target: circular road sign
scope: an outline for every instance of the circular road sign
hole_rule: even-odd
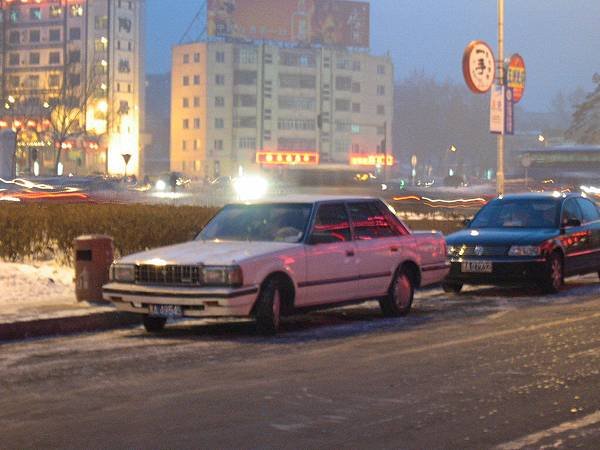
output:
[[[490,90],[494,82],[495,76],[495,57],[489,45],[482,41],[478,40],[471,42],[466,48],[463,55],[463,74],[466,82],[469,89],[475,93],[484,93]]]
[[[516,103],[520,101],[524,94],[526,78],[526,72],[525,63],[522,57],[517,53],[512,55],[509,61],[507,72],[507,86],[513,89],[513,102]]]
[[[526,155],[522,157],[521,162],[522,166],[526,168],[530,168],[533,162],[533,161],[531,157],[532,156]]]

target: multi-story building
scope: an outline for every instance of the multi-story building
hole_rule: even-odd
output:
[[[63,134],[61,164],[66,172],[80,173],[105,172],[114,174],[137,173],[140,159],[140,126],[143,107],[143,36],[144,0],[0,0],[0,54],[1,96],[4,106],[0,126],[24,127],[26,137],[29,127],[36,132],[34,142],[24,138],[19,141],[20,171],[29,170],[32,149],[35,148],[35,158],[41,162],[42,170],[51,171],[57,152],[56,134]],[[52,133],[47,131],[53,117],[61,113],[74,124],[67,129]]]
[[[173,48],[171,115],[171,169],[197,176],[237,175],[242,170],[288,165],[292,168],[373,167],[392,163],[393,65],[390,58],[373,56],[367,53],[324,47],[301,47],[216,41],[181,45]]]

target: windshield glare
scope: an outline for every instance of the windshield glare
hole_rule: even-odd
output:
[[[530,200],[503,200],[497,199],[483,207],[471,223],[471,228],[556,228],[558,223],[559,202],[552,199]]]
[[[279,242],[296,243],[302,241],[307,228],[312,206],[308,204],[261,204],[259,205],[229,205],[222,209],[209,223],[198,236],[195,240],[217,240]]]

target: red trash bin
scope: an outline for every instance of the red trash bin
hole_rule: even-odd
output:
[[[110,266],[114,259],[114,249],[113,240],[110,236],[98,235],[88,235],[77,237],[74,241],[74,248],[76,295],[77,301],[103,301],[102,296],[102,286],[109,281],[109,274]]]

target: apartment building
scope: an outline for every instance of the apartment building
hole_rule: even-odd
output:
[[[392,123],[393,111],[394,68],[390,58],[335,48],[301,47],[269,44],[216,41],[190,43],[173,48],[171,115],[171,169],[195,176],[212,178],[221,175],[235,175],[242,171],[285,166],[296,169],[374,167],[393,163]]]
[[[85,174],[94,172],[124,174],[127,160],[127,174],[138,173],[140,157],[140,127],[143,104],[144,0],[0,0],[0,67],[3,108],[0,127],[24,128],[17,152],[19,171],[31,171],[32,158],[41,163],[41,171],[51,173],[56,154],[56,145],[47,129],[50,114],[59,114],[61,105],[72,109],[76,121],[62,145],[61,163],[65,173]],[[33,140],[26,138],[30,134],[36,136]]]

